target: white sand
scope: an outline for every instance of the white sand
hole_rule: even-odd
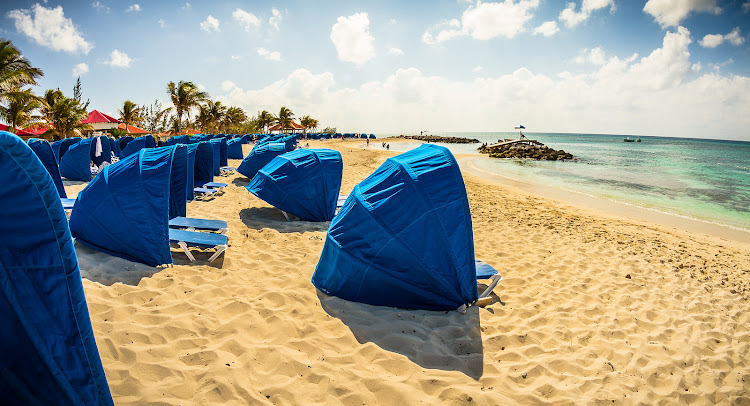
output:
[[[229,249],[212,264],[205,264],[211,250],[198,254],[199,264],[193,265],[176,249],[174,267],[150,268],[76,245],[92,322],[108,381],[116,404],[229,404],[331,405],[492,404],[675,404],[750,404],[750,356],[750,246],[602,215],[548,200],[464,174],[472,212],[476,254],[505,275],[487,308],[471,307],[468,313],[401,310],[349,302],[317,292],[310,280],[321,252],[328,223],[286,222],[281,213],[243,189],[248,181],[236,174],[226,178],[228,192],[210,201],[188,203],[188,216],[223,219],[229,223]],[[343,193],[347,193],[394,152],[361,150],[354,141],[310,142],[310,146],[339,149],[344,157]],[[66,186],[72,198],[84,185]]]

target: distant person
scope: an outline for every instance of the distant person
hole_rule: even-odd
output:
[[[369,145],[369,138],[366,138],[366,143],[368,147]]]
[[[388,149],[389,151],[390,146],[388,143],[386,146],[387,151]]]

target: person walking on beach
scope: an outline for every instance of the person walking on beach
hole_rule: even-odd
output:
[[[369,138],[366,138],[366,143],[368,147],[369,145]]]
[[[389,144],[386,144],[386,149],[389,150],[390,146]]]

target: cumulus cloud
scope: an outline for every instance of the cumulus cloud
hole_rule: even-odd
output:
[[[443,42],[459,36],[470,36],[475,39],[482,40],[488,40],[502,36],[508,38],[513,38],[524,29],[525,24],[533,17],[532,11],[539,6],[539,0],[522,0],[517,3],[513,0],[506,0],[500,3],[479,3],[470,6],[462,13],[461,20],[453,19],[448,21],[433,29],[440,29],[436,35],[428,30],[423,34],[422,41],[428,44],[434,44]]]
[[[279,25],[282,20],[283,16],[281,12],[277,9],[273,7],[271,11],[272,15],[269,19],[268,23],[269,25],[277,30],[279,30]]]
[[[252,29],[258,28],[260,24],[259,18],[252,13],[247,12],[239,8],[238,8],[232,13],[232,17],[248,32]]]
[[[158,23],[161,28],[165,28],[166,27],[166,23],[164,19],[160,19],[159,18]]]
[[[601,47],[597,47],[592,49],[585,49],[579,52],[579,54],[575,60],[578,63],[590,63],[596,65],[602,65],[606,62],[605,53]]]
[[[126,11],[127,12],[140,12],[141,10],[141,8],[139,4],[134,4],[127,8]]]
[[[568,28],[572,28],[587,20],[593,12],[610,6],[610,11],[614,13],[615,7],[614,0],[583,0],[580,11],[576,12],[576,3],[572,2],[567,3],[566,8],[561,13],[559,17],[560,21],[564,22]]]
[[[550,37],[559,31],[556,21],[548,21],[543,23],[539,26],[534,29],[533,34],[536,35],[542,35],[546,37]]]
[[[742,4],[742,8],[743,12],[747,13],[750,12],[750,1],[746,1]]]
[[[330,37],[337,51],[339,59],[346,62],[350,62],[361,65],[375,57],[374,38],[369,31],[369,18],[367,13],[359,13],[346,17],[340,16],[332,27]]]
[[[72,74],[73,77],[77,77],[82,75],[88,72],[89,68],[87,64],[85,63],[79,63],[73,67]]]
[[[482,69],[483,71],[483,67],[481,66],[476,66],[476,67],[472,69],[473,74],[474,73],[477,73],[481,71]]]
[[[109,57],[104,61],[104,63],[113,67],[124,68],[129,68],[132,60],[127,54],[116,49],[111,52]]]
[[[219,26],[220,24],[219,20],[215,18],[211,15],[208,15],[205,21],[201,22],[200,25],[200,29],[206,32],[210,32],[212,31],[219,32],[220,30]]]
[[[97,1],[91,4],[94,9],[99,13],[102,14],[109,13],[110,9],[111,8],[107,7],[99,1]]]
[[[705,48],[715,48],[722,44],[725,40],[733,45],[738,46],[743,44],[745,39],[740,33],[740,29],[741,28],[737,27],[729,33],[725,35],[719,34],[710,34],[706,35],[699,41],[698,41],[701,46]]]
[[[261,47],[257,49],[257,51],[258,55],[268,60],[275,61],[281,61],[282,59],[280,52],[276,51],[270,51],[262,47]]]
[[[670,26],[678,26],[682,20],[692,13],[707,12],[707,13],[720,14],[722,10],[717,5],[715,0],[648,0],[643,9],[643,11],[653,16],[663,29]]]
[[[390,55],[399,56],[404,54],[403,50],[393,47],[391,48],[390,48],[388,52]]]
[[[57,51],[63,51],[71,53],[80,52],[87,54],[94,46],[85,40],[71,20],[64,17],[63,7],[47,8],[35,3],[30,9],[18,9],[10,11],[7,15],[14,20],[16,29],[39,44]]]
[[[187,11],[192,9],[191,3],[187,2],[180,8],[183,10]]]

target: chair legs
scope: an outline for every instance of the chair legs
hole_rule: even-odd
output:
[[[488,296],[502,279],[501,273],[497,273],[490,278],[490,283],[483,293],[481,293],[478,298],[480,299]]]
[[[195,258],[190,251],[187,245],[184,241],[178,241],[177,243],[186,255],[190,260],[192,262],[196,262]],[[227,249],[227,245],[219,245],[215,247],[217,251],[209,258],[208,262],[211,263],[217,258]]]

